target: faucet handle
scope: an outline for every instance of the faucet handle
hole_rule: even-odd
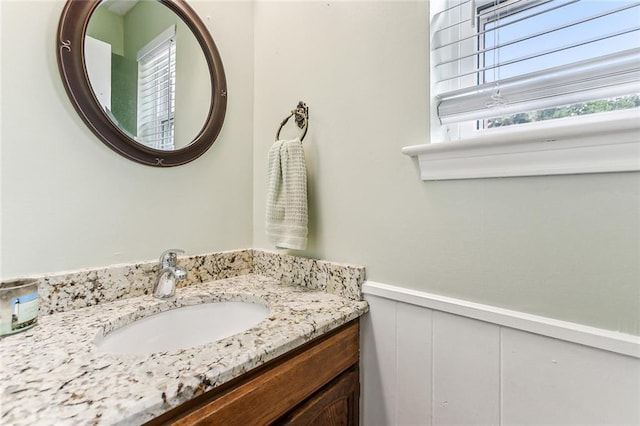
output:
[[[180,249],[168,249],[163,252],[160,257],[160,263],[161,267],[176,266],[177,254],[180,253],[185,253],[185,251]]]

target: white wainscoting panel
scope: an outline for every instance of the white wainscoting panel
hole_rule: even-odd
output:
[[[500,331],[498,326],[433,310],[433,402],[434,406],[433,425],[458,425],[479,424],[486,425],[499,424],[499,365],[500,361],[499,346],[499,337]]]
[[[397,423],[396,410],[396,383],[397,379],[396,364],[396,304],[381,298],[374,297],[367,300],[371,311],[376,311],[375,315],[366,315],[361,322],[361,365],[366,366],[367,391],[361,393],[361,404],[366,410],[360,409],[361,422],[365,425],[389,425]]]
[[[503,416],[504,424],[517,425],[640,425],[640,363],[638,359],[546,337],[504,328],[502,332],[502,383],[504,407]]]
[[[417,306],[405,304],[396,304],[396,325],[397,341],[396,345],[397,373],[396,393],[397,403],[396,420],[398,424],[416,425],[432,416],[431,398],[432,370],[431,356],[432,324],[431,311]]]
[[[500,312],[493,307],[475,304],[470,308],[469,303],[413,291],[408,295],[405,289],[369,282],[364,285],[365,300],[370,303],[370,311],[362,320],[361,347],[361,424],[365,426],[482,425],[640,425],[640,337],[582,327],[511,311]],[[558,336],[567,336],[570,342]],[[583,342],[593,342],[593,347]]]

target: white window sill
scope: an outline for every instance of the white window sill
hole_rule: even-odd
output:
[[[404,154],[418,158],[422,180],[470,179],[475,178],[592,173],[632,171],[640,171],[640,113],[636,110],[606,113],[561,119],[547,122],[524,124],[512,129],[495,129],[484,131],[482,136],[461,141],[408,146],[401,149]]]

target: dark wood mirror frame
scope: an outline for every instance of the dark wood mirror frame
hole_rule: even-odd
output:
[[[142,164],[159,167],[177,166],[194,160],[206,152],[216,139],[222,127],[226,112],[227,95],[226,80],[220,55],[210,34],[194,10],[183,0],[158,0],[185,22],[191,30],[201,46],[207,62],[211,79],[211,103],[208,116],[203,127],[192,142],[185,147],[172,151],[156,150],[137,142],[117,127],[108,117],[100,105],[90,85],[84,59],[84,46],[85,34],[89,19],[101,0],[68,0],[62,12],[58,28],[58,38],[56,45],[59,70],[67,93],[79,115],[96,136],[109,147],[123,156]]]

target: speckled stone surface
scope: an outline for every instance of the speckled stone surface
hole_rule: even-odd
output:
[[[189,285],[178,289],[176,300],[169,302],[155,299],[148,295],[132,297],[41,317],[38,325],[30,330],[0,339],[1,424],[6,425],[138,424],[157,416],[191,398],[293,349],[308,341],[361,315],[367,310],[367,303],[294,285],[281,284],[280,279],[254,274]],[[205,345],[187,349],[143,355],[113,355],[99,352],[94,344],[96,337],[139,318],[175,307],[206,302],[236,300],[265,304],[270,308],[269,317],[245,332]],[[101,294],[100,284],[92,287],[93,294]],[[205,281],[208,276],[203,273],[198,279]]]
[[[86,307],[130,297],[134,297],[151,293],[158,268],[159,260],[133,264],[118,265],[101,268],[34,277],[39,281],[38,290],[40,298],[40,315],[43,315]],[[253,269],[253,249],[213,253],[202,255],[180,257],[178,263],[188,271],[186,280],[178,283],[178,288],[198,283],[249,274]]]
[[[362,300],[362,285],[365,279],[365,268],[360,266],[299,257],[291,255],[261,250],[254,250],[253,261],[253,273],[274,277],[284,284],[296,284],[312,289],[324,291],[354,300]]]
[[[330,262],[259,250],[249,249],[179,257],[178,263],[188,271],[186,280],[178,283],[179,288],[199,283],[254,273],[275,278],[284,284],[294,284],[327,292],[355,300],[362,300],[361,288],[365,277],[365,268],[359,266]],[[40,309],[41,316],[58,312],[62,312],[126,298],[144,295],[151,293],[158,268],[158,260],[133,264],[121,265],[34,277],[39,281]]]

